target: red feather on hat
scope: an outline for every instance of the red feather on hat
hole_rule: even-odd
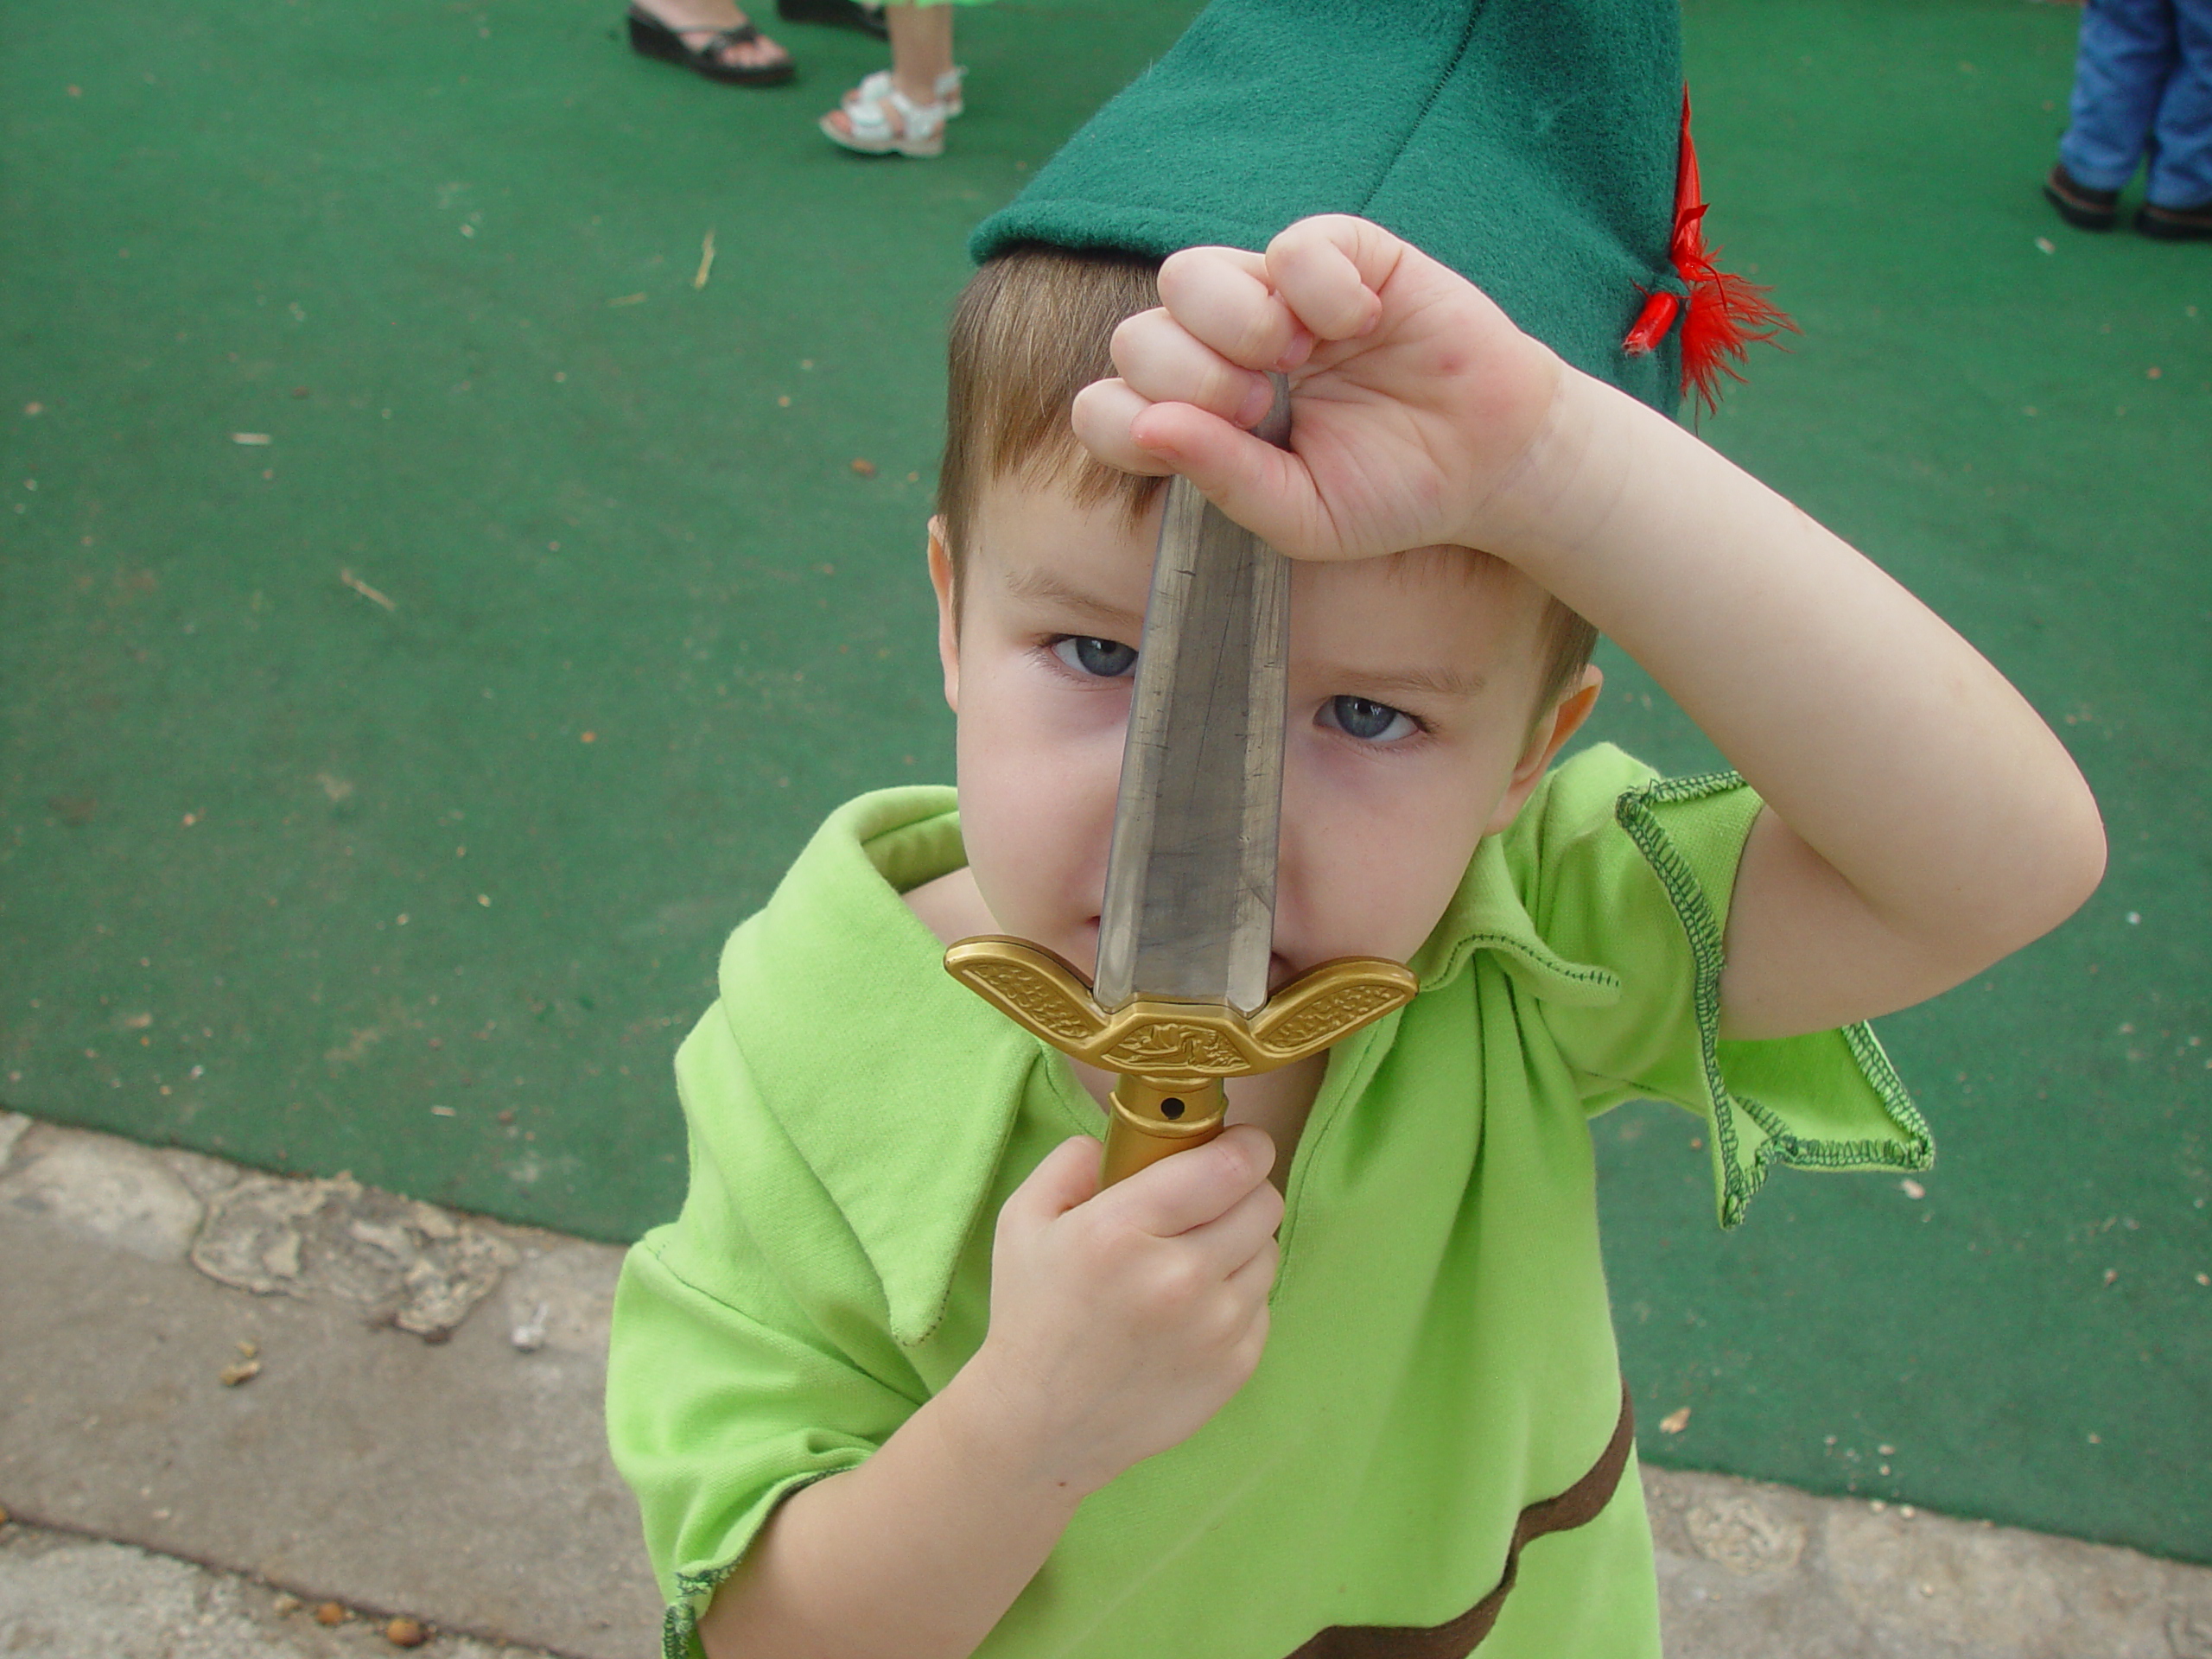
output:
[[[1681,329],[1682,392],[1695,395],[1708,413],[1716,407],[1721,373],[1741,381],[1738,367],[1752,341],[1770,342],[1778,329],[1796,331],[1796,324],[1764,298],[1768,289],[1717,267],[1704,238],[1703,221],[1708,206],[1702,200],[1690,123],[1689,98],[1685,89],[1674,226],[1669,248],[1670,261],[1690,290]],[[1680,296],[1652,292],[1623,343],[1629,355],[1642,355],[1655,350],[1684,307]]]

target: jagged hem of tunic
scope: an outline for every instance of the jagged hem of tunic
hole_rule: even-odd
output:
[[[704,1650],[697,1635],[700,1618],[719,1588],[734,1573],[742,1559],[742,1554],[706,1573],[677,1573],[675,1582],[678,1598],[664,1610],[662,1636],[663,1659],[701,1659]]]
[[[663,1659],[704,1659],[704,1650],[698,1636],[699,1624],[716,1592],[736,1572],[767,1522],[766,1519],[747,1536],[729,1559],[710,1567],[691,1571],[677,1570],[672,1578],[677,1598],[664,1608],[661,1642]],[[766,1511],[768,1517],[795,1493],[817,1481],[842,1472],[856,1465],[811,1471],[791,1481],[776,1495]]]
[[[1724,1230],[1736,1227],[1774,1164],[1815,1170],[1926,1170],[1935,1160],[1932,1135],[1868,1024],[1861,1021],[1840,1031],[1860,1072],[1898,1133],[1896,1137],[1835,1141],[1800,1136],[1759,1100],[1733,1092],[1725,1076],[1718,1051],[1721,972],[1725,961],[1722,930],[1686,858],[1661,823],[1656,808],[1692,802],[1743,786],[1744,779],[1733,771],[1662,780],[1624,792],[1616,801],[1615,817],[1658,877],[1686,932],[1694,964],[1694,1012],[1699,1028],[1701,1063],[1720,1167],[1719,1224]],[[1738,1119],[1748,1119],[1767,1135],[1747,1164],[1742,1153]]]

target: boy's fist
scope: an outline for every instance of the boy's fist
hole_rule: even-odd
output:
[[[1205,1146],[1163,1160],[1101,1193],[1096,1141],[1079,1136],[1056,1148],[1005,1204],[995,1232],[988,1335],[972,1364],[992,1393],[1002,1431],[1025,1437],[1052,1478],[1087,1492],[1193,1433],[1243,1385],[1257,1364],[1266,1336],[1283,1200],[1267,1178],[1274,1159],[1273,1141],[1257,1128],[1240,1125]]]
[[[1293,557],[1353,559],[1436,544],[1478,546],[1510,559],[1548,503],[1528,501],[1533,459],[1569,371],[1465,278],[1370,221],[1332,214],[1299,221],[1276,237],[1263,255],[1211,246],[1173,254],[1159,274],[1162,307],[1124,321],[1113,339],[1116,378],[1093,383],[1076,397],[1073,424],[1080,440],[1107,464],[1141,474],[1182,473],[1230,517]],[[1268,371],[1287,372],[1292,386],[1292,448],[1286,453],[1249,434],[1269,404]]]

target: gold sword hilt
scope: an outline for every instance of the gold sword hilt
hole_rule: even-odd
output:
[[[1024,1027],[1074,1058],[1119,1074],[1111,1098],[1101,1184],[1107,1186],[1170,1154],[1207,1143],[1222,1131],[1225,1109],[1224,1079],[1270,1071],[1313,1055],[1409,1001],[1417,988],[1414,975],[1398,963],[1370,957],[1341,957],[1317,966],[1277,993],[1251,1017],[1225,1005],[1139,997],[1110,1014],[1098,1006],[1088,980],[1064,958],[1028,941],[995,935],[959,940],[945,952],[946,971]]]

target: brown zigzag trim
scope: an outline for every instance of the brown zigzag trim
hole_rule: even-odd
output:
[[[1560,1495],[1528,1505],[1521,1512],[1509,1542],[1503,1574],[1496,1586],[1464,1614],[1433,1627],[1332,1626],[1301,1645],[1289,1659],[1465,1659],[1490,1633],[1516,1579],[1520,1552],[1534,1538],[1583,1526],[1597,1517],[1613,1497],[1634,1443],[1632,1407],[1624,1378],[1619,1414],[1611,1439],[1593,1466]]]

